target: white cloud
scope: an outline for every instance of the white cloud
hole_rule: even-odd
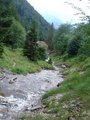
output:
[[[89,10],[85,7],[88,5],[88,0],[84,0],[80,2],[79,0],[27,0],[41,15],[45,17],[47,15],[45,14],[50,15],[54,17],[59,19],[64,22],[73,22],[71,23],[77,22],[79,21],[79,17],[74,15],[76,12],[77,14],[77,10],[74,9],[69,5],[64,2],[74,3],[74,5],[80,7],[88,14],[89,14]]]

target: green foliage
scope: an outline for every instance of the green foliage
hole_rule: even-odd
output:
[[[12,16],[13,12],[13,8],[11,0],[0,0],[0,16],[4,17],[3,18]]]
[[[23,52],[25,56],[27,56],[30,60],[35,61],[37,60],[37,37],[36,24],[34,20],[32,23],[32,25],[29,32],[28,31],[27,35],[24,48]]]
[[[41,117],[43,116],[38,115],[34,117],[28,116],[29,117],[23,116],[22,117],[21,115],[20,120],[45,120]]]
[[[61,26],[56,33],[54,40],[54,46],[56,53],[60,54],[58,55],[65,54],[67,55],[63,58],[65,59],[69,59],[67,58],[69,57],[73,56],[72,57],[76,55],[79,55],[90,56],[90,23],[80,23],[82,24],[78,24],[74,29],[74,26],[72,30],[72,26],[65,24],[66,25],[61,25]]]
[[[44,61],[40,60],[38,60],[38,65],[43,69],[52,69],[52,65],[51,65]]]
[[[80,43],[82,39],[80,35],[77,35],[73,37],[72,38],[69,43],[67,47],[67,52],[69,56],[74,56],[78,54],[78,51],[80,47]]]
[[[84,39],[81,43],[81,45],[79,51],[79,55],[88,56],[90,56],[90,36],[88,36],[85,38]]]
[[[58,119],[64,120],[68,118],[68,116],[72,115],[72,116],[78,120],[85,119],[89,120],[90,117],[88,113],[87,115],[88,112],[86,112],[86,114],[84,117],[83,112],[86,111],[89,111],[90,107],[89,103],[90,99],[90,57],[86,58],[82,58],[84,59],[82,61],[80,57],[74,57],[76,58],[71,58],[66,61],[66,65],[68,63],[71,67],[65,69],[63,73],[65,77],[65,79],[60,86],[60,87],[53,89],[47,92],[43,97],[43,102],[46,107],[44,111],[47,113],[54,114],[60,118]],[[78,110],[77,108],[77,104],[79,105]],[[61,95],[63,96],[59,98],[59,95]],[[61,62],[60,60],[60,62],[59,65]],[[57,100],[56,98],[57,96]],[[73,102],[74,100],[74,104]],[[75,105],[76,103],[76,107]],[[56,117],[55,119],[57,119]],[[61,117],[62,116],[64,117]]]
[[[75,32],[78,32],[80,35],[81,33],[81,35],[83,39],[82,38],[79,51],[79,55],[81,55],[81,54],[85,56],[90,56],[90,23],[85,23],[87,24],[80,24],[77,28]]]
[[[4,42],[6,46],[11,46],[13,48],[19,47],[23,47],[26,37],[26,31],[25,30],[19,22],[13,18],[11,27],[10,28],[8,34],[5,39]]]
[[[44,114],[39,114],[42,116],[37,117],[37,115],[33,117],[27,116],[29,117],[24,116],[23,118],[27,120],[39,120],[37,119],[44,120],[44,119],[51,120],[65,120],[69,118],[69,116],[74,116],[72,117],[78,120],[82,120],[86,119],[89,120],[90,116],[89,112],[88,112],[90,109],[90,75],[90,57],[86,58],[84,58],[84,62],[82,59],[82,62],[80,57],[74,57],[76,58],[71,58],[66,61],[66,65],[67,63],[72,67],[65,69],[64,73],[66,72],[68,73],[65,78],[65,79],[60,86],[60,87],[53,89],[49,91],[45,94],[44,95],[42,100],[43,104],[46,107],[41,111],[47,115],[46,118],[42,115]],[[52,117],[48,117],[51,116],[52,114]],[[85,113],[85,114],[82,113],[86,112]],[[60,62],[59,65],[61,62],[60,60]]]
[[[71,33],[71,26],[68,24],[62,24],[56,33],[54,40],[54,44],[53,42],[54,46],[54,47],[57,53],[60,54],[64,54],[66,52],[68,40],[70,39]]]
[[[37,20],[38,26],[38,28],[41,34],[42,31],[42,39],[44,39],[45,38],[46,40],[48,28],[49,26],[49,24],[36,10],[30,5],[31,4],[26,1],[28,0],[12,0],[14,7],[15,5],[15,10],[17,13],[19,22],[27,29],[25,30],[29,30],[33,20]]]
[[[13,73],[22,74],[33,73],[39,71],[43,68],[44,69],[50,69],[53,67],[44,61],[41,61],[33,62],[29,60],[25,57],[23,56],[22,49],[18,49],[20,48],[12,50],[11,48],[7,48],[5,47],[4,49],[3,58],[0,59],[0,67],[5,68],[13,72]]]
[[[16,15],[13,4],[12,5],[12,0],[4,0],[6,1],[1,1],[0,8],[0,19],[1,17],[0,22],[0,38],[6,46],[11,46],[12,48],[21,47],[22,47],[25,40],[25,30],[19,22],[15,19]]]
[[[66,52],[67,46],[68,41],[69,37],[68,35],[62,34],[64,35],[60,35],[56,40],[55,47],[57,53],[60,54],[64,54]]]
[[[12,23],[12,17],[11,19],[12,13],[11,3],[10,0],[3,0],[5,1],[1,0],[0,3],[0,57],[2,57],[3,51],[3,43],[7,35],[9,30],[8,30],[10,27]]]
[[[86,58],[85,58],[81,61],[82,58],[78,57],[74,57],[76,58],[69,59],[66,61],[71,67],[65,70],[64,73],[68,72],[66,73],[68,73],[65,81],[62,83],[60,88],[53,90],[53,93],[51,92],[48,93],[53,94],[55,93],[55,95],[57,90],[57,93],[60,93],[61,90],[61,92],[64,91],[68,92],[69,90],[73,90],[73,91],[78,93],[79,91],[82,95],[84,91],[85,93],[84,89],[87,89],[88,86],[88,92],[87,92],[88,94],[90,89],[89,85],[90,73],[89,75],[90,69],[90,57]],[[78,87],[78,86],[82,88],[82,90],[79,88]],[[82,85],[83,83],[84,87]]]
[[[38,45],[37,48],[37,58],[40,60],[45,60],[47,56],[47,52],[45,48],[45,47]]]
[[[84,23],[80,23],[82,24],[78,24],[77,28],[75,29],[75,33],[78,33],[85,37],[85,36],[89,36],[90,34],[90,23],[85,23],[87,24]]]
[[[50,50],[54,49],[53,48],[53,44],[54,34],[54,28],[53,23],[52,23],[49,28],[48,33],[48,38],[47,42]]]
[[[43,116],[38,114],[35,116],[22,116],[21,115],[20,120],[56,120],[52,117],[50,116],[46,117],[48,116],[43,117]],[[57,120],[59,120],[58,118]]]

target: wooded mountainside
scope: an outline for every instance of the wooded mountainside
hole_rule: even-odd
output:
[[[42,32],[43,36],[47,37],[44,35],[46,34],[48,30],[49,24],[35,9],[25,0],[12,0],[13,5],[14,3],[16,13],[17,13],[19,20],[26,29],[28,30],[30,27],[32,20],[36,20],[36,21],[38,25],[39,30],[39,34],[41,34]]]
[[[0,42],[2,42],[3,40],[3,42],[6,46],[10,46],[14,48],[23,46],[24,44],[24,43],[26,36],[26,32],[31,29],[30,28],[33,20],[34,21],[36,22],[37,36],[38,40],[47,40],[48,30],[49,26],[50,26],[48,22],[31,6],[26,0],[0,0],[0,40],[1,38]],[[0,43],[0,48],[2,48],[2,46]],[[0,51],[2,52],[3,50],[1,49]]]

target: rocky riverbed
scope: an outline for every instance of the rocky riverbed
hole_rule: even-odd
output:
[[[30,74],[24,75],[13,75],[12,73],[4,71],[0,73],[0,92],[1,92],[3,96],[0,96],[0,120],[18,120],[18,118],[20,114],[28,111],[32,111],[32,110],[40,108],[42,106],[41,102],[41,98],[44,93],[49,90],[57,86],[57,84],[63,81],[63,77],[62,76],[59,72],[59,70],[42,70],[41,72],[37,73]]]

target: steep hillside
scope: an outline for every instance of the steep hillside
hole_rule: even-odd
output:
[[[32,20],[36,20],[38,24],[39,32],[39,34],[43,33],[42,34],[45,38],[45,33],[47,33],[49,25],[49,24],[36,10],[25,0],[12,0],[15,7],[15,9],[18,15],[19,19],[19,20],[26,29],[28,29],[29,28],[32,21]]]

